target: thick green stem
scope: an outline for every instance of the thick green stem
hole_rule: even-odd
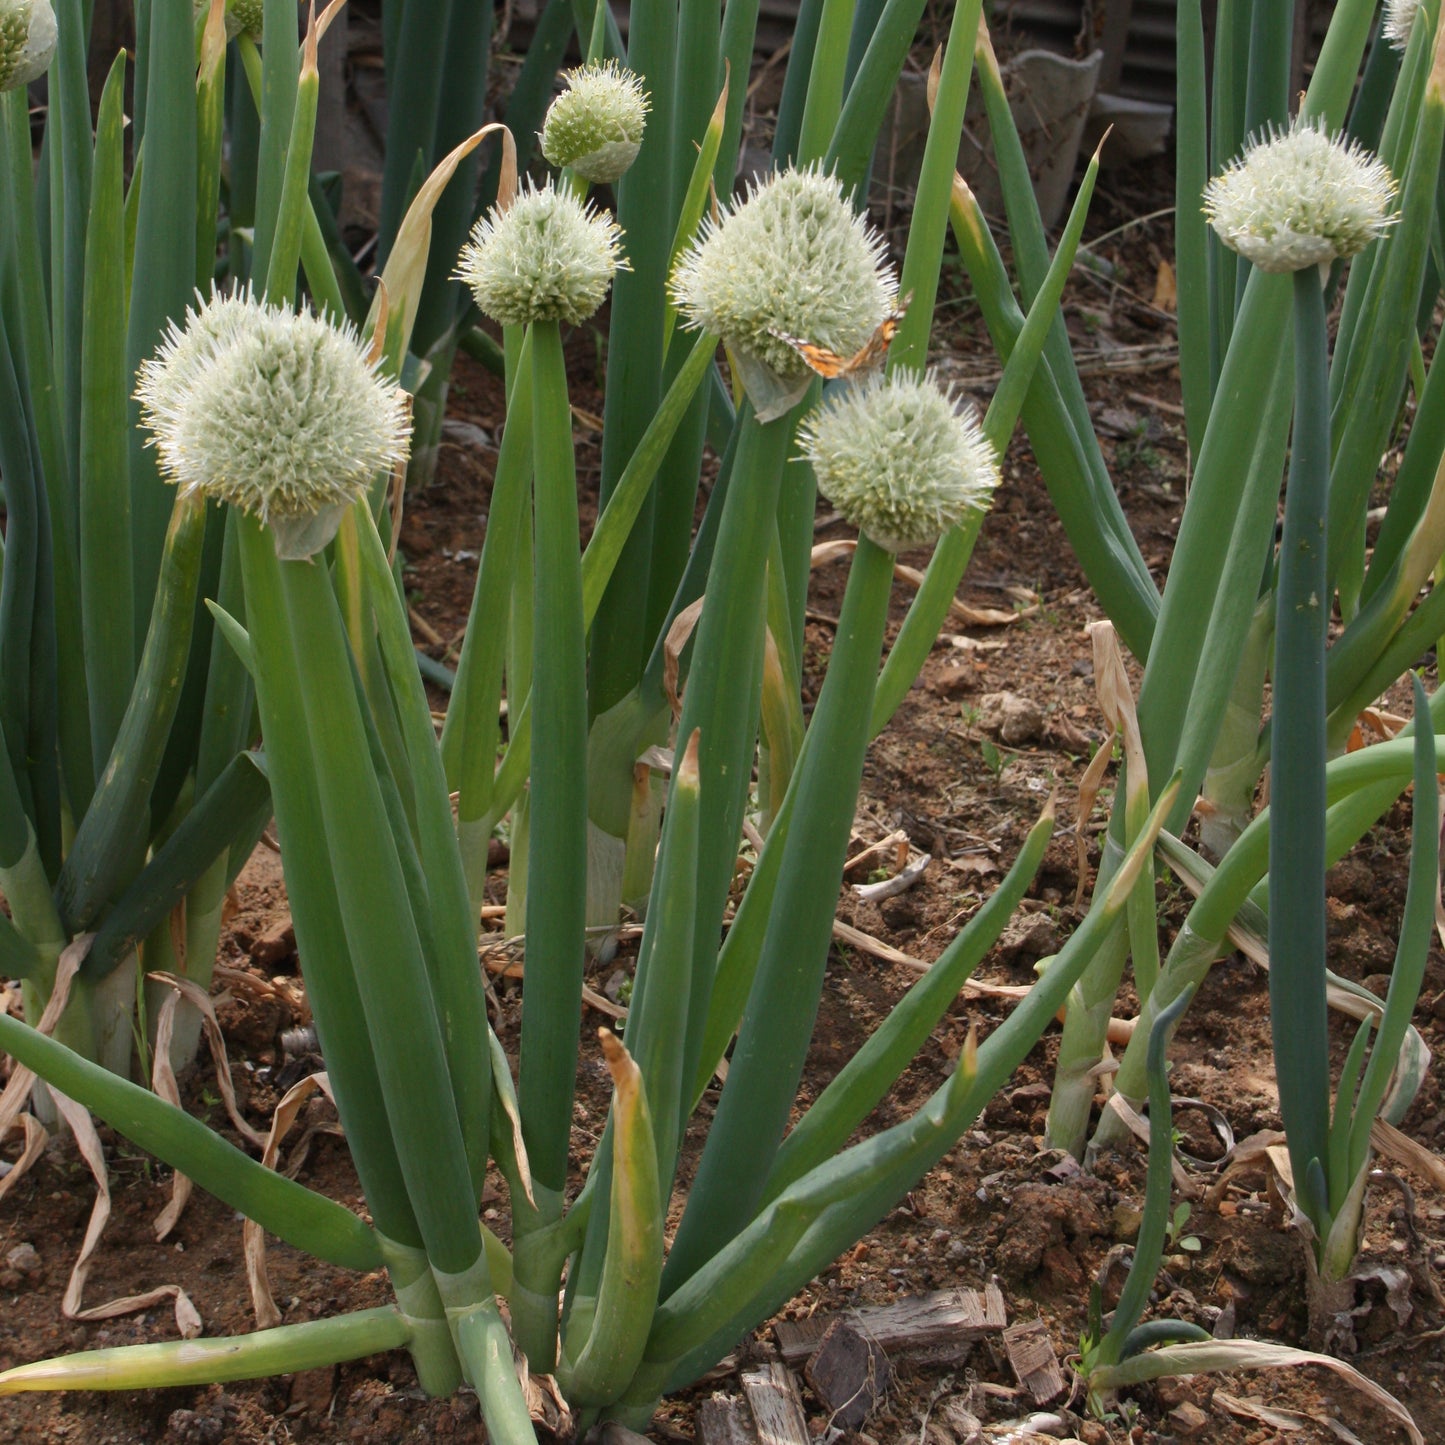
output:
[[[565,366],[557,323],[540,321],[531,328],[535,471],[534,542],[533,755],[526,920],[527,944],[519,1089],[524,1133],[534,1178],[549,1195],[559,1198],[566,1184],[580,1014],[585,922],[586,836],[586,670],[575,472]]]
[[[1325,639],[1329,608],[1326,587],[1326,512],[1329,465],[1329,437],[1326,318],[1318,273],[1311,268],[1295,273],[1296,389],[1292,453],[1279,561],[1272,727],[1290,745],[1275,750],[1272,763],[1269,926],[1271,1021],[1280,1099],[1298,1199],[1323,1239],[1327,1233],[1328,1202],[1318,1190],[1327,1153],[1330,1078],[1325,988]]]

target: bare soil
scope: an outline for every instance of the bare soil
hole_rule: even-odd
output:
[[[1007,626],[948,626],[896,721],[870,750],[857,825],[861,841],[901,828],[934,862],[914,889],[877,907],[842,889],[840,918],[922,961],[935,958],[1001,877],[1049,795],[1057,789],[1060,824],[1015,932],[978,970],[984,981],[1019,985],[1077,922],[1076,793],[1080,773],[1103,736],[1084,625],[1099,615],[1021,436],[959,596],[968,603],[1015,614]],[[947,1159],[872,1233],[786,1308],[788,1318],[940,1288],[1000,1283],[1012,1321],[1042,1318],[1060,1359],[1077,1350],[1091,1279],[1138,1227],[1144,1159],[1134,1146],[1101,1157],[1086,1175],[1040,1148],[1057,1032],[1053,1029]],[[1186,484],[1171,315],[1155,302],[1159,262],[1173,251],[1166,218],[1105,234],[1156,207],[1160,177],[1136,173],[1102,182],[1091,229],[1113,279],[1077,278],[1066,307],[1105,451],[1145,557],[1162,580]],[[253,1384],[111,1396],[21,1396],[0,1404],[0,1441],[185,1442],[484,1439],[475,1397],[428,1402],[400,1354]],[[78,1349],[176,1337],[168,1309],[86,1325],[61,1318],[60,1299],[95,1190],[71,1143],[55,1141],[0,1214],[0,1367]],[[1160,1278],[1154,1312],[1291,1344],[1306,1338],[1303,1254],[1263,1173],[1238,1179],[1216,1211],[1197,1205],[1186,1229],[1200,1247],[1172,1249]],[[409,499],[402,538],[419,637],[438,658],[451,655],[464,622],[485,522],[502,403],[496,378],[461,360],[436,484]],[[1227,1398],[1297,1413],[1288,1439],[1385,1441],[1398,1435],[1333,1376],[1309,1370],[1164,1382],[1132,1391],[1108,1420],[1092,1419],[1074,1396],[1064,1432],[1090,1443],[1192,1439],[1247,1445],[1286,1439],[1284,1429]],[[86,1289],[87,1304],[169,1281],[184,1285],[212,1336],[252,1328],[236,1215],[198,1192],[172,1238],[157,1245],[150,1224],[165,1201],[169,1172],[108,1134],[117,1208]],[[1440,1273],[1445,1266],[1445,1201],[1421,1178],[1371,1189],[1365,1259],[1406,1268],[1413,1280],[1399,1315],[1382,1298],[1359,1319],[1357,1366],[1405,1402],[1428,1439],[1445,1439]],[[288,1070],[280,1035],[305,1016],[278,859],[261,849],[238,886],[222,960],[255,981],[230,984],[219,1008],[248,1116],[263,1127]],[[1238,1138],[1277,1123],[1264,973],[1236,954],[1218,963],[1184,1020],[1174,1049],[1176,1093],[1202,1097],[1225,1115]],[[963,1364],[916,1366],[899,1359],[896,1386],[856,1439],[946,1445],[966,1439],[950,1401],[989,1422],[1026,1416],[1031,1409],[997,1344],[985,1341]],[[1403,898],[1409,805],[1398,806],[1331,877],[1333,967],[1382,991]],[[855,948],[834,948],[803,1095],[811,1098],[866,1038],[914,976]],[[276,1298],[292,1323],[386,1302],[384,1279],[349,1275],[272,1241],[269,1261]],[[959,999],[869,1127],[904,1118],[950,1071],[971,1025],[986,1034],[1007,1012],[997,1000]],[[953,270],[935,330],[940,370],[986,402],[997,367],[963,283]],[[600,369],[597,335],[584,327],[570,341],[584,510],[595,511]],[[809,700],[821,682],[847,565],[836,561],[815,572],[805,663]],[[574,1139],[579,1171],[598,1139],[608,1100],[586,1017]],[[342,1140],[319,1132],[298,1172],[302,1183],[363,1208]],[[1042,715],[1029,737],[1010,743],[983,731],[981,699],[1006,690],[1033,701]],[[1445,966],[1433,951],[1416,1023],[1434,1050],[1445,1044]],[[1421,1144],[1445,1148],[1438,1070],[1429,1078],[1404,1127]],[[648,1438],[691,1440],[696,1407],[716,1381],[664,1404]],[[521,985],[500,978],[498,1033],[515,1054]],[[185,1082],[189,1104],[228,1132],[211,1081],[198,1071]],[[1166,930],[1181,917],[1178,891],[1159,883]],[[629,959],[628,946],[587,981],[599,991]],[[752,1359],[772,1349],[767,1326],[743,1350]],[[824,1436],[827,1414],[807,1395],[812,1431]],[[820,510],[819,539],[845,534]],[[910,595],[900,585],[893,604],[896,627]],[[487,1217],[506,1232],[501,1195]]]

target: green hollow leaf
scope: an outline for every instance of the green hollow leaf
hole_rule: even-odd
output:
[[[1086,575],[1126,644],[1136,657],[1147,658],[1159,604],[1158,592],[1122,512],[1090,422],[1080,427],[1065,395],[1079,386],[1065,338],[1062,385],[1047,355],[1038,364],[1020,414],[1051,498]],[[954,234],[994,345],[1004,359],[1010,356],[1026,321],[1013,296],[1001,256],[972,193],[956,184],[950,213]]]
[[[674,0],[635,0],[630,20],[628,64],[651,94],[651,108],[637,159],[617,184],[617,219],[627,238],[628,269],[619,271],[613,283],[604,405],[600,500],[606,506],[662,397],[667,276],[677,218],[673,190],[673,134],[678,91],[677,52],[679,17]],[[653,548],[654,512],[660,497],[651,492],[644,497],[623,546],[622,563],[614,572],[590,628],[588,659],[588,718],[603,715],[637,685],[653,639],[639,623],[647,614]],[[690,532],[691,506],[687,506],[685,524]],[[694,471],[684,484],[696,485]]]
[[[876,141],[925,8],[924,0],[888,0],[846,95],[835,132],[824,161],[824,169],[837,173],[847,191],[856,191],[868,169]],[[744,87],[737,86],[738,113],[740,122]]]
[[[238,754],[187,814],[103,918],[82,968],[83,976],[104,976],[138,945],[185,899],[198,880],[260,811],[269,814],[269,784],[250,754]]]
[[[266,268],[265,297],[274,304],[285,305],[294,298],[306,219],[310,209],[309,180],[319,93],[314,17],[307,34],[296,89],[274,232]]]
[[[126,258],[130,288],[125,359],[131,371],[153,353],[168,322],[182,315],[191,298],[195,272],[195,237],[192,223],[196,212],[197,154],[194,32],[191,11],[175,3],[149,4],[149,27],[138,66],[145,64],[144,161],[131,180],[135,200],[134,243]],[[160,478],[148,434],[138,424],[139,404],[132,398],[129,411],[134,573],[134,623],[138,653],[146,635],[156,594],[174,492]]]
[[[802,0],[797,9],[773,134],[772,161],[774,168],[781,169],[793,162],[799,153],[799,140],[825,0]],[[833,120],[836,124],[839,97],[835,104]]]
[[[1412,137],[1418,125],[1424,105],[1424,90],[1431,67],[1433,44],[1428,35],[1429,25],[1413,29],[1403,57],[1383,40],[1371,50],[1386,52],[1397,72],[1390,89],[1386,111],[1379,124],[1379,132],[1368,148],[1374,150],[1397,180],[1403,177],[1408,165]],[[1358,381],[1357,369],[1345,364],[1355,352],[1355,340],[1373,284],[1375,263],[1383,257],[1383,248],[1372,246],[1351,260],[1335,337],[1335,356],[1340,360],[1332,367],[1331,384],[1332,406],[1337,408],[1344,388]],[[1360,351],[1368,352],[1371,340],[1367,326]]]
[[[242,1336],[173,1341],[88,1351],[15,1367],[0,1374],[0,1395],[45,1390],[138,1390],[191,1386],[270,1377],[338,1364],[409,1345],[413,1326],[395,1306],[386,1306],[342,1316],[283,1326]]]
[[[1193,988],[1186,990],[1157,1016],[1150,1030],[1147,1060],[1149,1080],[1149,1134],[1145,1201],[1131,1265],[1107,1335],[1099,1345],[1092,1363],[1103,1365],[1117,1364],[1147,1304],[1155,1284],[1169,1227],[1174,1152],[1171,1099],[1166,1052],[1170,1032],[1193,998]]]
[[[783,1142],[766,1185],[764,1200],[775,1198],[795,1180],[837,1152],[917,1056],[918,1051],[1006,925],[1037,872],[1055,826],[1052,803],[1027,836],[1015,862],[992,896],[983,904],[930,969],[893,1008],[884,1022],[839,1072]]]
[[[490,508],[457,674],[440,741],[449,787],[458,793],[458,828],[471,896],[480,907],[484,888],[490,823],[478,827],[478,820],[486,820],[491,809],[507,631],[505,625],[514,560],[531,482],[533,425],[530,341],[526,341],[521,365],[507,403],[507,420],[500,446]],[[515,745],[521,724],[520,705],[509,713],[510,735]]]
[[[1337,580],[1346,618],[1358,611],[1365,561],[1365,513],[1381,455],[1395,426],[1400,397],[1415,336],[1414,325],[1427,258],[1430,220],[1435,210],[1442,146],[1445,142],[1445,88],[1432,76],[1425,92],[1405,177],[1399,225],[1374,264],[1354,346],[1345,359],[1349,372],[1333,412],[1334,448],[1330,482],[1331,533],[1329,541],[1330,577]]]
[[[412,1248],[420,1247],[421,1238],[391,1134],[376,1060],[368,1044],[366,1017],[345,931],[341,905],[324,846],[325,830],[311,736],[295,679],[300,667],[284,608],[273,542],[253,519],[237,517],[250,634],[244,644],[254,679],[279,840],[286,855],[287,887],[307,991],[347,1139],[370,1210],[379,1230],[389,1239]]]
[[[721,143],[726,113],[729,86],[725,84],[703,134],[694,165],[684,191],[666,270],[667,275],[671,276],[677,258],[696,236],[707,202]],[[668,350],[677,318],[676,309],[668,292],[664,317],[663,348],[665,355]]]
[[[286,151],[292,135],[301,62],[298,45],[297,8],[290,0],[264,0],[260,95],[257,105],[260,121],[259,143],[257,159],[252,275],[267,278],[286,181]],[[249,36],[242,36],[240,50],[254,54],[255,45]]]
[[[1300,111],[1304,116],[1324,116],[1332,133],[1338,131],[1343,124],[1375,17],[1374,0],[1341,0],[1334,8],[1326,35]]]
[[[1144,831],[1123,860],[1113,885],[1096,901],[1082,924],[1026,998],[977,1050],[976,1067],[964,1062],[912,1118],[843,1152],[805,1175],[757,1215],[752,1222],[660,1306],[643,1369],[639,1371],[639,1395],[682,1386],[710,1368],[754,1322],[765,1318],[818,1271],[876,1224],[950,1147],[992,1098],[1042,1034],[1102,942],[1115,927],[1147,853],[1180,788],[1177,776],[1163,789]]]
[[[310,751],[323,833],[304,834],[288,845],[281,800],[280,747],[296,745],[296,739],[266,737],[283,852],[309,846],[321,851],[339,909],[341,926],[365,1022],[364,1032],[347,1037],[346,1047],[372,1056],[389,1132],[432,1268],[457,1276],[482,1263],[467,1153],[447,1064],[443,1027],[408,891],[401,854],[408,841],[394,833],[364,723],[339,605],[326,570],[307,561],[278,562],[269,535],[248,526],[243,531],[247,605],[255,638],[262,567],[274,573],[295,655],[306,663],[283,672],[281,684],[299,692],[308,736],[326,742]],[[397,1028],[394,998],[406,1000],[409,1025]],[[329,1052],[334,1046],[323,1030],[322,1045]]]
[[[35,742],[36,749],[56,753],[67,803],[73,816],[86,808],[94,785],[85,670],[69,661],[82,655],[82,631],[76,513],[76,431],[78,426],[82,276],[90,156],[88,102],[78,36],[81,24],[79,6],[59,5],[58,20],[65,41],[50,71],[51,100],[43,157],[50,157],[49,171],[41,170],[41,197],[49,190],[49,217],[37,217],[26,89],[13,89],[0,96],[0,131],[4,154],[0,192],[14,216],[3,252],[4,301],[16,368],[26,387],[30,422],[11,419],[21,438],[34,426],[36,476],[43,484],[48,536],[36,561],[53,576],[35,598],[35,619],[47,634],[53,628],[55,650],[68,664],[54,669],[45,691],[55,715],[45,723],[52,736]],[[47,221],[50,246],[48,273],[41,274]],[[47,857],[53,854],[48,823],[42,830]]]
[[[719,1104],[665,1273],[667,1294],[745,1226],[755,1211],[791,1110],[817,1013],[843,865],[868,738],[870,707],[892,583],[893,555],[863,536],[858,540],[827,673],[809,729],[813,739],[795,775],[794,816],[807,819],[807,829],[789,829],[774,905]]]
[[[1414,781],[1411,849],[1406,899],[1386,1002],[1375,1044],[1365,1069],[1350,1128],[1348,1163],[1343,1178],[1330,1180],[1332,1201],[1341,1197],[1368,1158],[1370,1129],[1388,1090],[1421,988],[1429,951],[1439,866],[1439,810],[1436,735],[1426,721],[1428,704],[1418,675],[1411,675],[1417,724],[1414,742]]]
[[[639,516],[650,485],[716,354],[717,338],[701,331],[691,342],[685,358],[627,462],[601,514],[583,555],[582,568],[584,618],[590,628],[607,586],[623,554],[626,540]]]
[[[199,21],[201,32],[196,90],[197,132],[197,165],[195,247],[195,286],[204,294],[208,294],[214,281],[225,122],[226,41],[223,8],[208,9]]]
[[[51,1085],[91,1110],[120,1133],[198,1183],[203,1188],[297,1248],[343,1267],[366,1271],[378,1268],[382,1261],[376,1236],[369,1226],[340,1205],[261,1165],[198,1121],[147,1090],[86,1059],[17,1020],[0,1015],[0,1047]]]
[[[1209,414],[1213,380],[1210,361],[1210,283],[1208,253],[1209,229],[1199,203],[1208,175],[1208,138],[1203,20],[1200,0],[1184,0],[1178,10],[1177,47],[1175,235],[1180,371],[1190,456],[1197,460]]]
[[[98,111],[86,264],[81,382],[79,546],[84,585],[81,595],[84,647],[95,774],[103,771],[124,717],[135,676],[131,510],[125,338],[126,310],[123,219],[123,95],[125,68],[123,55],[112,65]]]
[[[665,1208],[684,1121],[691,1113],[692,1100],[686,1086],[682,1045],[692,983],[700,793],[696,754],[698,735],[694,734],[684,747],[671,786],[654,887],[654,898],[640,947],[625,1038],[640,1069],[649,1100],[655,1101],[653,1122],[660,1176],[660,1204]]]
[[[131,698],[92,805],[80,825],[57,884],[57,902],[73,933],[90,926],[127,874],[143,860],[152,788],[159,772],[180,695],[186,657],[189,653],[207,511],[206,499],[199,493],[176,496],[154,599],[154,613]]]
[[[1186,793],[1200,786],[1239,661],[1232,640],[1245,633],[1271,547],[1290,412],[1290,370],[1282,364],[1289,341],[1289,285],[1285,278],[1256,272],[1250,280],[1213,402],[1227,422],[1207,429],[1180,529],[1140,690],[1138,710],[1150,777],[1164,776],[1176,761],[1186,767]]]
[[[686,1106],[689,1113],[696,1107],[733,1038],[750,992],[776,891],[785,846],[783,841],[791,825],[793,796],[790,789],[773,821],[765,848],[755,864],[750,880],[717,957],[701,1047]],[[798,762],[809,747],[806,733]]]
[[[955,6],[931,115],[900,283],[902,294],[913,296],[888,356],[889,370],[899,366],[922,372],[925,365],[943,248],[948,229],[949,207],[977,41],[980,34],[981,0],[968,0]]]
[[[378,640],[392,695],[396,700],[414,793],[413,802],[421,867],[425,874],[431,941],[427,962],[440,1015],[454,1095],[471,1168],[476,1198],[480,1198],[486,1169],[491,1099],[491,1073],[489,1055],[475,1045],[488,1031],[485,997],[476,960],[477,927],[457,846],[448,791],[429,706],[414,659],[409,626],[384,549],[368,508],[362,503],[349,514],[359,536],[362,574],[377,625]]]
[[[796,156],[798,165],[806,165],[824,156],[836,126],[843,98],[846,64],[854,11],[854,0],[823,0],[812,51]]]
[[[49,162],[51,319],[56,378],[65,428],[67,453],[73,465],[78,451],[83,295],[87,216],[91,186],[91,151],[90,102],[86,69],[86,12],[81,0],[56,0],[54,7],[60,38],[47,76],[48,118],[45,150]],[[76,527],[74,477],[67,472],[63,488],[51,478],[53,513],[58,534],[73,540]]]

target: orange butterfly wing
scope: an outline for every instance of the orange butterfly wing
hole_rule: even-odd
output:
[[[906,312],[912,293],[895,310],[888,314],[865,344],[851,357],[845,358],[825,347],[779,332],[772,333],[792,347],[811,370],[826,379],[847,378],[871,371],[882,365]]]

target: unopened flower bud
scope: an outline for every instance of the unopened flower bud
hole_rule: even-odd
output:
[[[366,493],[377,473],[397,467],[408,456],[409,422],[404,392],[380,376],[358,337],[315,316],[270,306],[246,296],[214,299],[187,314],[184,327],[173,327],[156,356],[141,365],[137,393],[144,423],[152,432],[163,476],[184,490],[234,505],[273,527],[281,556],[309,556],[331,539],[343,510]]]
[[[570,168],[584,180],[601,185],[617,181],[633,163],[641,146],[650,101],[638,77],[611,60],[602,65],[586,65],[564,73],[567,89],[554,100],[547,113],[541,135],[542,151],[550,165]]]
[[[620,252],[620,230],[610,216],[598,212],[550,183],[540,189],[525,187],[503,213],[493,212],[479,220],[459,258],[457,277],[469,286],[480,310],[503,325],[520,325],[537,321],[582,322],[594,314],[604,300],[616,270],[627,265]]]
[[[846,520],[882,548],[896,552],[932,543],[971,512],[987,509],[1000,476],[993,450],[971,412],[960,413],[932,377],[900,372],[845,391],[805,418],[798,434],[803,453],[813,466],[820,491]]]
[[[1243,154],[1205,187],[1204,212],[1222,241],[1265,272],[1291,272],[1354,255],[1383,233],[1393,219],[1388,213],[1396,186],[1386,166],[1353,142],[1332,139],[1312,121],[1298,119],[1288,130],[1250,141]]]
[[[22,87],[41,76],[49,67],[57,42],[57,22],[49,0],[0,0],[0,92]]]

